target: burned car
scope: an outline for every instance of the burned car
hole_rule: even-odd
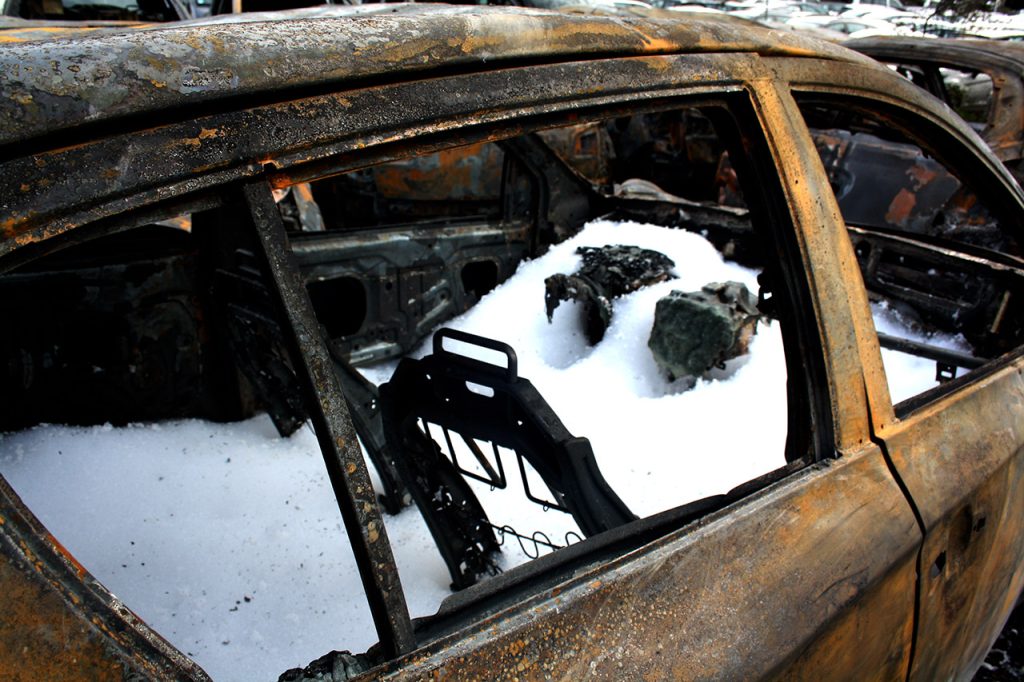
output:
[[[1024,48],[1006,41],[894,37],[875,37],[848,41],[845,45],[891,66],[918,85],[944,101],[975,128],[996,154],[1011,170],[1019,181],[1024,177],[1024,57]]]
[[[446,679],[831,677],[931,679],[966,676],[979,666],[1024,585],[1023,486],[1024,194],[998,160],[934,98],[863,55],[796,36],[695,15],[679,19],[564,15],[540,10],[410,5],[285,14],[0,43],[3,232],[0,241],[4,431],[48,421],[87,423],[195,416],[228,420],[265,408],[283,433],[311,421],[366,598],[376,644],[352,654],[348,643],[283,679]],[[544,255],[570,249],[586,223],[619,218],[612,243],[645,248],[639,233],[683,235],[686,247],[666,255],[684,280],[687,249],[716,250],[747,267],[758,316],[770,320],[778,348],[780,400],[747,391],[748,407],[722,415],[671,413],[675,439],[643,445],[591,438],[571,421],[572,383],[532,385],[531,350],[513,339],[437,331],[427,357],[405,357],[380,389],[359,375],[358,364],[398,355]],[[0,583],[8,613],[0,627],[0,672],[10,678],[208,679],[203,669],[109,591],[0,479]],[[847,174],[843,142],[882,139],[949,178],[944,188],[982,227],[947,230],[943,221],[901,219],[913,198],[897,191],[885,226],[851,213],[831,188]],[[506,489],[518,469],[527,498],[575,524],[578,540],[504,571],[496,558],[504,525],[482,506],[480,488]],[[385,512],[399,512],[411,499],[420,509],[456,590],[428,615],[413,618]],[[696,495],[668,475],[664,499],[627,491],[628,470],[645,457],[645,479],[676,463],[726,461],[728,447],[757,459],[757,474],[701,481]],[[923,363],[938,381],[908,395],[893,388],[889,352]],[[876,310],[896,311],[921,333],[899,337],[876,323]],[[781,429],[776,441],[745,427],[764,413]],[[607,397],[611,432],[634,427],[617,421],[615,389]],[[601,345],[616,339],[622,300]],[[933,332],[957,336],[954,349],[935,342]],[[535,323],[547,325],[540,293]]]

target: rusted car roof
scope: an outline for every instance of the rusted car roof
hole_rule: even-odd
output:
[[[773,55],[812,56],[848,61],[857,58],[847,51],[788,33],[704,17],[671,21],[661,18],[574,16],[524,8],[444,7],[413,5],[378,5],[306,10],[144,28],[52,40],[44,33],[19,32],[19,42],[0,42],[0,146],[87,124],[212,103],[243,95],[281,93],[293,97],[307,89],[319,89],[345,82],[385,78],[390,74],[487,68],[526,60],[565,61],[615,56],[747,51]]]

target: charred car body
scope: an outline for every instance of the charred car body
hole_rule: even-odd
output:
[[[898,76],[844,49],[701,16],[678,20],[570,16],[540,11],[410,6],[339,10],[337,15],[110,32],[56,41],[33,38],[0,46],[3,237],[0,246],[6,430],[45,420],[90,421],[108,409],[129,420],[192,414],[229,419],[265,405],[283,433],[312,420],[381,642],[363,656],[335,656],[322,665],[369,678],[675,677],[833,676],[931,679],[967,674],[979,665],[1022,589],[1024,334],[1024,197],[1006,170],[937,102]],[[506,357],[502,366],[450,357],[441,334],[431,360],[406,361],[379,396],[351,369],[354,363],[396,355],[510,275],[518,263],[606,214],[702,233],[724,253],[759,270],[758,312],[780,324],[785,353],[787,430],[778,465],[746,483],[637,519],[596,465],[601,449],[566,431],[545,401],[516,375],[515,355],[500,340],[468,339]],[[73,559],[0,479],[0,583],[10,614],[0,629],[0,671],[41,678],[94,671],[170,679],[204,679],[204,671],[152,631]],[[486,580],[491,541],[450,443],[458,438],[504,447],[539,470],[555,505],[574,516],[586,540]],[[830,189],[846,171],[841,142],[867,135],[915,154],[953,179],[961,206],[985,206],[984,239],[911,217],[901,193],[890,200],[886,226],[856,216]],[[384,506],[398,512],[411,490],[461,590],[429,618],[411,620],[356,429],[385,483]],[[883,346],[934,362],[942,385],[894,404],[882,360]],[[871,304],[896,307],[924,327],[964,335],[969,347],[959,352],[875,333]],[[472,398],[470,382],[492,393]],[[496,466],[484,482],[503,482]]]

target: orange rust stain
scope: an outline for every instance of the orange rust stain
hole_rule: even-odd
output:
[[[978,199],[976,195],[970,192],[962,190],[953,195],[951,202],[956,209],[963,211],[969,211],[977,205]]]
[[[203,140],[213,139],[220,136],[222,134],[220,130],[216,129],[212,129],[202,128],[198,136],[194,138],[189,138],[182,140],[182,143],[190,146],[194,148],[201,146]]]
[[[936,170],[930,170],[917,165],[915,165],[907,171],[915,184],[915,190],[917,190],[934,180],[937,175]]]
[[[0,636],[0,679],[74,679],[123,680],[125,673],[120,655],[124,653],[133,658],[131,652],[119,652],[96,637],[91,628],[82,626],[88,622],[77,609],[69,607],[62,598],[66,591],[52,581],[43,581],[40,576],[23,573],[6,562],[0,562],[0,593],[4,594],[5,625],[9,625]]]
[[[662,52],[666,52],[676,50],[679,48],[679,44],[674,41],[664,39],[645,37],[644,44],[645,49],[649,51]]]
[[[186,38],[183,42],[189,47],[198,52],[204,51],[205,43],[200,38],[199,34],[193,33]]]
[[[2,230],[5,238],[13,238],[17,236],[19,232],[17,228],[20,221],[16,218],[5,218],[0,226]]]
[[[54,536],[47,534],[46,538],[56,551],[64,557],[73,567],[79,579],[83,578],[87,572],[86,570],[78,561]]]
[[[375,61],[387,63],[398,62],[406,62],[418,57],[425,58],[437,44],[435,40],[423,39],[410,40],[399,43],[389,42],[382,51],[377,48],[356,49],[353,55],[371,58]]]
[[[374,178],[379,192],[384,196],[392,197],[433,198],[443,197],[458,199],[468,192],[478,194],[501,180],[493,174],[500,173],[500,165],[492,157],[494,153],[484,154],[483,142],[472,145],[439,152],[434,159],[425,156],[423,160],[406,163],[381,166],[374,170]]]
[[[527,644],[523,640],[517,639],[508,644],[506,648],[508,653],[512,655],[518,655],[526,648]]]
[[[0,43],[20,43],[43,39],[49,39],[63,37],[74,37],[101,29],[106,27],[80,27],[76,26],[72,28],[61,26],[46,26],[42,27],[35,27],[6,31],[0,38]],[[132,27],[141,25],[128,21],[105,22],[107,26],[119,26]]]
[[[534,44],[555,45],[576,44],[589,38],[604,36],[622,37],[624,35],[633,35],[634,31],[615,23],[574,24],[562,26],[543,25],[532,29],[519,30],[515,31],[515,43],[525,47]],[[479,52],[498,45],[506,45],[511,41],[506,37],[478,35],[470,35],[458,42],[463,53],[467,54]],[[661,43],[641,35],[641,39],[647,44]],[[679,46],[666,41],[665,45]]]
[[[159,71],[162,67],[164,63],[163,60],[159,59],[153,55],[146,55],[144,58],[146,65],[155,70]]]
[[[658,57],[649,57],[641,58],[644,64],[655,71],[670,71],[673,67],[673,62],[669,59],[660,56]],[[695,80],[700,80],[700,75],[695,76]]]
[[[893,199],[886,214],[885,219],[888,223],[899,225],[905,222],[916,205],[916,196],[904,187]]]

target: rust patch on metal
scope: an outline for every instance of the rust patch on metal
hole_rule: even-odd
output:
[[[901,188],[890,204],[888,212],[885,215],[885,220],[889,223],[896,225],[905,224],[917,203],[916,195],[906,188]]]

